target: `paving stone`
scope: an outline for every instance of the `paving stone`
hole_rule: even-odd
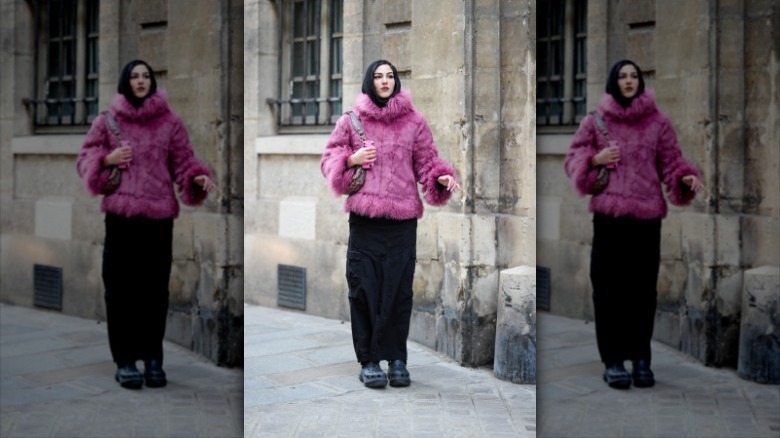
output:
[[[669,437],[710,437],[733,436],[778,437],[778,432],[770,430],[780,411],[780,393],[777,386],[759,384],[741,379],[736,374],[736,370],[708,368],[694,359],[667,346],[653,342],[653,366],[657,382],[653,388],[633,388],[623,391],[610,389],[601,379],[602,366],[599,362],[593,325],[539,311],[537,315],[537,325],[540,336],[538,359],[540,382],[537,389],[538,427],[537,434],[541,437],[570,437],[575,436],[628,437],[650,436]],[[555,334],[547,339],[547,333]]]
[[[132,437],[176,436],[197,437],[237,437],[243,435],[242,370],[221,368],[177,345],[164,342],[165,367],[170,383],[164,388],[144,388],[132,391],[121,388],[114,380],[115,367],[111,360],[105,324],[48,311],[0,304],[0,421],[0,436],[64,437],[111,436]]]

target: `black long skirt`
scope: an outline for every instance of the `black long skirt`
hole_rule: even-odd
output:
[[[413,297],[412,286],[415,268],[417,219],[401,221],[369,218],[351,214],[349,219],[350,227],[346,272],[349,289],[349,296],[353,342],[358,362],[389,360],[407,360],[406,342],[408,337]]]
[[[172,241],[173,219],[158,220],[138,217],[129,218],[107,213],[105,219],[106,234],[103,256],[102,275],[104,283],[109,344],[113,359],[118,364],[133,363],[138,360],[163,360],[163,344],[169,299],[168,287],[172,260]]]
[[[657,298],[657,281],[659,269],[661,218],[645,220],[627,217],[617,218],[597,213],[593,217],[594,232],[591,259],[590,275],[593,287],[593,296],[597,342],[602,362],[608,365],[620,363],[626,360],[651,360],[650,346],[653,330]]]

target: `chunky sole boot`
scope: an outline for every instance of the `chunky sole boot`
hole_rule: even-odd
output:
[[[617,389],[628,389],[631,384],[631,377],[622,364],[617,364],[613,365],[607,366],[603,375],[604,381],[611,387]]]
[[[135,364],[123,364],[119,365],[115,374],[115,379],[123,388],[132,389],[138,389],[142,387],[143,383],[143,377],[139,370],[136,368]]]
[[[409,386],[411,382],[409,373],[403,360],[393,360],[388,362],[388,373],[390,387],[404,387]]]
[[[360,381],[363,382],[366,387],[371,388],[384,388],[388,382],[387,376],[376,361],[373,361],[363,364],[359,377]]]
[[[145,361],[144,379],[147,387],[164,387],[167,383],[166,375],[162,368],[162,362],[158,360]]]
[[[643,388],[654,386],[655,382],[654,375],[650,367],[649,361],[643,360],[639,360],[637,361],[633,361],[632,376],[634,386]]]

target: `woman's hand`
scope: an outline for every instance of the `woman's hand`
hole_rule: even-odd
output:
[[[132,147],[128,146],[124,146],[115,149],[104,158],[103,163],[104,167],[129,163],[132,159],[133,154]]]
[[[204,191],[210,192],[216,188],[216,186],[213,182],[208,176],[204,175],[199,175],[195,177],[194,176],[193,181],[200,186]]]
[[[437,180],[440,185],[446,186],[448,191],[460,190],[460,186],[454,177],[449,175],[441,175]]]
[[[705,188],[699,179],[694,175],[687,175],[682,178],[682,182],[690,188],[693,192],[698,192]]]
[[[377,150],[375,146],[369,146],[365,147],[362,147],[350,156],[347,161],[347,167],[350,168],[356,165],[362,165],[368,163],[372,163],[376,160],[377,154]]]
[[[619,146],[612,146],[603,149],[595,155],[593,157],[591,160],[592,167],[596,167],[600,165],[605,165],[619,162],[621,155]]]

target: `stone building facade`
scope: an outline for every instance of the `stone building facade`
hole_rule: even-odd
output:
[[[61,272],[61,312],[100,320],[105,318],[101,267],[104,227],[98,199],[88,196],[74,163],[92,119],[110,105],[122,66],[134,58],[145,59],[155,70],[159,88],[167,90],[171,107],[181,115],[197,155],[212,167],[220,193],[212,193],[203,207],[184,207],[174,226],[174,257],[170,285],[170,306],[166,337],[225,365],[241,365],[243,357],[243,151],[243,1],[123,0],[111,1],[81,0],[2,0],[0,16],[2,102],[0,106],[0,302],[32,306],[35,300],[34,265],[51,268],[40,272]]]
[[[251,0],[246,2],[245,55],[246,76],[245,173],[245,222],[246,302],[277,307],[280,275],[286,265],[305,269],[305,298],[301,303],[307,313],[349,320],[345,271],[348,224],[342,201],[331,194],[319,168],[320,158],[336,119],[352,105],[360,89],[365,68],[376,59],[389,59],[398,69],[403,86],[411,91],[415,106],[426,116],[441,156],[455,165],[462,188],[445,207],[428,207],[419,223],[411,339],[446,353],[467,365],[489,364],[494,359],[498,308],[507,308],[526,313],[531,325],[535,324],[535,304],[521,309],[518,297],[512,302],[510,296],[522,289],[533,300],[535,279],[527,270],[508,269],[535,266],[536,248],[534,81],[534,0],[360,1],[356,0],[296,1]],[[530,281],[510,281],[518,272],[531,277]],[[524,347],[535,352],[535,339]],[[521,345],[507,341],[515,349]]]
[[[690,208],[672,208],[662,227],[662,257],[658,288],[659,299],[655,332],[656,339],[676,347],[709,365],[736,367],[743,296],[754,292],[746,289],[758,272],[776,272],[780,262],[780,71],[780,2],[772,0],[673,1],[669,0],[539,0],[538,4],[538,41],[537,172],[539,221],[537,251],[538,265],[551,268],[550,310],[554,313],[579,318],[593,318],[589,266],[592,227],[586,199],[577,197],[563,171],[563,160],[580,118],[598,105],[611,64],[623,58],[633,59],[643,70],[648,88],[655,91],[660,108],[670,116],[684,154],[700,167],[708,193],[699,195]],[[766,284],[780,296],[780,281],[775,274]],[[766,266],[774,269],[755,271]]]

